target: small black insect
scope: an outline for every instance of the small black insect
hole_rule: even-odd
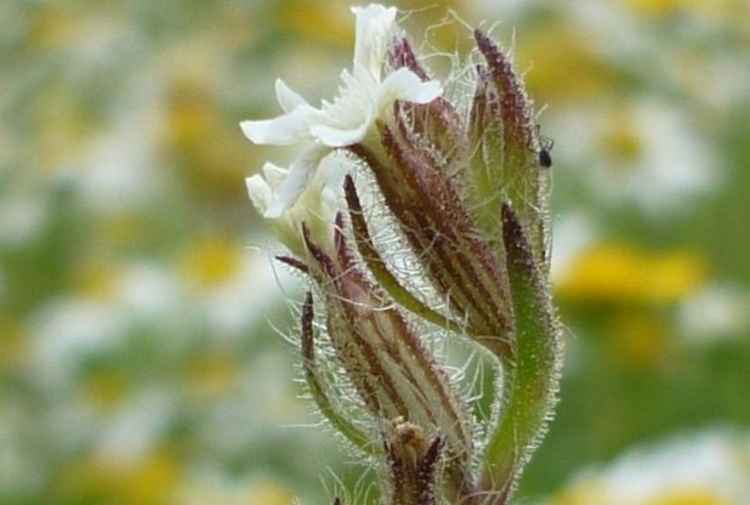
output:
[[[552,160],[550,152],[554,146],[554,140],[547,138],[543,138],[541,142],[541,148],[538,155],[539,163],[541,167],[548,168],[552,166]]]

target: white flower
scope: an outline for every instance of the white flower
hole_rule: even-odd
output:
[[[592,468],[583,472],[558,496],[558,500],[573,505],[598,505],[603,503],[617,505],[664,504],[668,503],[745,504],[750,488],[750,469],[746,463],[750,454],[750,438],[747,433],[728,429],[715,429],[710,431],[679,437],[648,449],[639,448],[631,451],[605,468]]]
[[[680,309],[679,315],[682,332],[687,338],[696,343],[707,343],[723,337],[743,334],[743,329],[750,325],[750,316],[747,309],[750,304],[750,293],[737,286],[716,284],[705,289],[684,301]]]
[[[401,68],[383,77],[382,73],[388,46],[396,32],[396,9],[374,4],[367,7],[353,7],[352,11],[356,17],[356,35],[354,59],[352,71],[344,70],[341,74],[342,84],[337,98],[332,102],[323,101],[320,108],[313,107],[302,97],[293,91],[281,80],[276,81],[276,96],[284,114],[274,119],[242,122],[241,127],[245,135],[255,144],[286,145],[302,144],[301,153],[292,164],[276,192],[270,193],[255,179],[247,181],[251,197],[258,207],[261,201],[265,217],[276,218],[292,207],[309,183],[322,159],[335,149],[355,144],[364,140],[377,120],[398,100],[425,104],[438,97],[443,91],[438,81],[423,82],[415,73],[406,68]]]
[[[309,228],[313,237],[318,244],[324,245],[331,239],[329,230],[338,206],[338,194],[332,188],[341,186],[341,182],[348,166],[347,160],[342,156],[331,156],[320,162],[320,168],[316,165],[311,176],[305,180],[305,186],[300,188],[300,192],[279,216],[272,215],[269,210],[275,203],[280,201],[280,193],[285,185],[294,180],[292,172],[277,166],[270,162],[265,164],[262,171],[263,175],[257,174],[246,179],[246,183],[249,195],[258,212],[271,219],[273,229],[278,239],[293,253],[303,256],[305,248],[302,243],[300,232],[301,223],[305,222]]]
[[[722,181],[722,174],[715,161],[715,156],[710,145],[700,136],[681,109],[646,99],[625,104],[621,112],[627,121],[612,122],[611,110],[599,107],[572,109],[558,116],[549,129],[559,143],[570,147],[565,154],[568,164],[589,167],[578,175],[607,206],[616,203],[635,204],[654,218],[663,218],[690,207],[686,203],[689,198],[706,194],[716,189]],[[612,146],[605,132],[613,133],[616,137],[623,133],[634,138],[636,151],[619,159],[608,150]]]

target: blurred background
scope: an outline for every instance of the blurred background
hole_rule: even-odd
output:
[[[314,101],[334,93],[340,68],[350,65],[354,29],[347,2],[336,0],[134,0],[0,1],[0,374],[0,504],[233,504],[257,505],[326,504],[342,481],[353,487],[363,470],[316,421],[295,382],[294,350],[277,335],[292,328],[287,301],[300,295],[294,282],[270,269],[267,230],[247,199],[243,180],[269,159],[284,163],[291,153],[253,146],[240,135],[239,120],[276,115],[272,84],[278,75]],[[492,33],[509,48],[515,42],[515,58],[538,105],[547,104],[542,133],[554,139],[555,290],[568,331],[568,355],[558,416],[522,484],[524,501],[558,504],[730,505],[750,503],[750,204],[750,4],[745,0],[586,0],[566,1],[457,0],[433,2],[405,23],[434,52],[469,46],[469,34],[460,22],[441,23],[450,7],[471,24],[500,22]],[[423,9],[426,2],[400,1],[401,9]]]

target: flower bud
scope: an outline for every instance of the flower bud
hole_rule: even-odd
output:
[[[492,243],[496,252],[502,257],[500,217],[503,202],[511,201],[520,220],[528,232],[530,242],[536,257],[548,270],[549,254],[549,224],[548,201],[550,171],[548,164],[540,162],[541,142],[534,119],[533,103],[529,100],[522,82],[505,53],[481,31],[475,30],[475,40],[487,64],[477,66],[477,82],[470,117],[469,135],[475,155],[471,158],[470,167],[465,173],[468,201],[484,237]]]
[[[312,235],[318,240],[327,244],[330,239],[331,222],[335,213],[335,199],[331,193],[326,187],[328,174],[320,170],[314,177],[310,185],[301,195],[292,207],[280,216],[272,218],[267,218],[270,222],[272,230],[280,242],[290,250],[296,256],[304,255],[305,248],[300,232],[302,222],[306,223]],[[263,175],[257,174],[246,179],[246,184],[249,195],[258,212],[265,214],[275,200],[278,189],[289,172],[271,163],[266,163],[263,169]]]
[[[402,419],[396,419],[390,428],[385,445],[385,449],[387,460],[387,472],[390,485],[388,502],[393,505],[436,505],[438,501],[436,494],[436,486],[439,475],[438,468],[445,444],[445,440],[441,436],[436,436],[428,443],[422,430],[419,426],[406,422]]]
[[[447,458],[452,461],[453,480],[464,480],[474,451],[473,442],[472,421],[467,409],[445,372],[382,290],[371,283],[359,269],[344,237],[342,214],[338,215],[335,228],[334,250],[326,251],[313,241],[306,226],[303,226],[303,236],[310,258],[307,270],[318,285],[326,314],[326,328],[337,359],[372,419],[377,423],[394,419],[405,419],[427,434],[444,436]],[[311,325],[311,304],[303,318],[303,354],[307,362],[313,361],[314,352]],[[351,440],[351,423],[345,422],[345,435]],[[322,390],[320,383],[312,385],[311,390]],[[338,428],[340,424],[338,420],[332,424]]]
[[[492,252],[483,241],[477,239],[477,234],[470,217],[463,205],[454,182],[438,167],[426,152],[389,128],[383,127],[383,145],[389,159],[382,161],[364,146],[353,146],[352,151],[372,169],[388,208],[397,219],[415,255],[423,265],[437,291],[446,299],[452,312],[458,319],[466,321],[467,332],[499,356],[508,352],[508,338],[512,325],[507,284]]]
[[[399,132],[413,143],[421,145],[446,172],[450,172],[453,162],[459,159],[467,146],[464,136],[464,128],[462,120],[455,107],[445,97],[439,96],[425,104],[418,104],[401,101],[394,103],[394,117]],[[426,82],[430,80],[427,72],[418,61],[409,42],[406,38],[395,39],[389,54],[389,62],[393,69],[407,68]]]

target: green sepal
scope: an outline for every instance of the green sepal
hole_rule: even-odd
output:
[[[375,247],[370,235],[368,226],[364,217],[360,201],[352,177],[347,175],[345,182],[345,191],[350,217],[354,232],[355,241],[360,254],[378,283],[399,305],[423,319],[444,329],[460,334],[469,334],[469,329],[439,313],[427,306],[401,285],[397,278],[392,274],[384,260]]]
[[[548,287],[541,274],[542,267],[535,258],[525,233],[513,209],[506,202],[502,211],[503,231],[508,273],[512,296],[515,322],[512,356],[502,361],[505,373],[501,419],[486,448],[482,482],[484,489],[491,489],[498,492],[498,503],[506,503],[525,465],[544,434],[557,397],[562,354],[560,328],[551,300]]]
[[[306,382],[310,393],[322,415],[327,419],[332,426],[356,447],[369,455],[376,455],[380,453],[366,434],[337,412],[326,393],[322,382],[318,374],[315,357],[313,324],[314,316],[313,300],[312,293],[308,292],[305,299],[301,316],[302,328],[301,348],[303,359],[303,366]]]

